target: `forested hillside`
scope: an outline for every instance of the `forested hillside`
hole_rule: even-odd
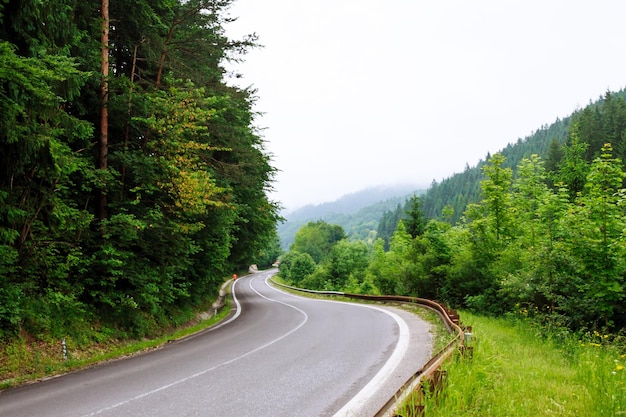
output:
[[[503,152],[492,155],[475,172],[478,195],[475,202],[466,205],[459,222],[452,221],[452,207],[443,207],[441,219],[429,218],[424,210],[426,196],[410,198],[401,210],[389,210],[381,221],[382,231],[397,223],[387,243],[382,237],[373,242],[347,239],[341,226],[321,222],[309,222],[298,231],[290,251],[281,259],[280,274],[286,281],[308,288],[357,292],[407,295],[438,299],[455,306],[495,315],[511,314],[536,317],[544,325],[559,329],[569,328],[581,334],[600,330],[622,336],[626,320],[626,188],[626,102],[622,94],[606,93],[603,99],[578,111],[568,118],[538,132],[528,141],[506,148],[511,160]],[[564,134],[563,140],[551,140],[560,134]],[[543,150],[545,157],[535,153]]]
[[[571,120],[581,117],[581,113],[601,112],[607,96],[617,99],[626,97],[626,89],[615,93],[611,93],[586,107],[576,111],[571,115],[562,119],[558,119],[552,124],[543,126],[525,138],[520,138],[506,146],[499,152],[506,158],[505,166],[515,170],[517,166],[523,158],[528,158],[533,154],[537,154],[546,160],[548,170],[553,170],[555,161],[559,157],[558,153],[561,145],[566,141],[568,128]],[[481,195],[480,182],[484,177],[481,172],[490,157],[488,153],[484,159],[474,166],[466,165],[464,170],[445,179],[440,182],[433,182],[422,199],[423,210],[427,217],[442,219],[442,209],[447,206],[454,211],[448,211],[450,221],[455,222],[461,218],[468,204],[479,202]]]
[[[277,242],[275,228],[279,207],[266,196],[275,172],[254,125],[254,92],[229,85],[223,64],[228,60],[239,60],[256,42],[255,36],[235,40],[224,37],[230,0],[164,0],[157,2],[120,0],[100,2],[9,0],[0,2],[0,220],[0,337],[11,337],[22,331],[36,337],[80,336],[99,332],[103,335],[145,335],[163,326],[187,320],[197,308],[214,294],[224,278],[249,262],[260,263],[277,255],[266,250]]]

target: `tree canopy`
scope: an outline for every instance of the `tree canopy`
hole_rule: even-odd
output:
[[[278,256],[275,229],[279,206],[267,197],[275,172],[255,124],[254,91],[229,85],[223,63],[239,59],[257,43],[254,35],[234,40],[225,36],[230,0],[111,1],[108,44],[101,46],[102,21],[100,3],[59,0],[41,2],[11,0],[0,3],[0,83],[0,247],[0,336],[10,336],[22,328],[34,335],[62,335],[98,324],[140,335],[152,332],[160,326],[188,318],[191,311],[213,295],[226,275],[262,258],[268,262]],[[106,97],[101,96],[103,82],[107,84]],[[105,126],[107,141],[103,148],[102,133]],[[99,54],[104,46],[106,60]]]

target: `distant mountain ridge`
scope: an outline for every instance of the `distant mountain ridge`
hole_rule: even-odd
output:
[[[380,202],[389,198],[411,194],[421,187],[415,184],[405,184],[403,185],[396,185],[368,187],[362,190],[347,194],[333,201],[317,204],[309,204],[286,214],[286,216],[289,220],[293,220],[303,218],[312,218],[334,213],[338,214],[345,213],[343,214],[355,213],[360,209],[369,205]]]
[[[377,228],[379,220],[386,211],[396,208],[398,204],[404,204],[407,198],[415,194],[423,194],[425,187],[413,184],[404,184],[402,185],[378,186],[365,189],[345,195],[334,201],[313,205],[308,205],[283,215],[287,221],[278,225],[278,233],[282,248],[287,250],[293,241],[296,233],[299,228],[310,221],[322,220],[332,224],[336,224],[342,226],[349,237],[367,240]]]

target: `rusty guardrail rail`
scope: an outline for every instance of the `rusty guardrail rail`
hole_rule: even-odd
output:
[[[441,384],[442,378],[439,368],[443,362],[451,356],[457,348],[464,352],[468,349],[465,345],[465,331],[461,326],[458,313],[443,306],[437,301],[422,298],[405,296],[377,295],[354,294],[335,291],[320,291],[298,288],[279,283],[270,278],[275,285],[301,292],[323,295],[339,296],[353,299],[383,302],[396,302],[420,305],[436,312],[441,318],[449,332],[454,335],[453,339],[428,360],[424,366],[415,372],[375,415],[375,417],[394,417],[396,408],[413,392],[421,388],[422,381],[428,380],[432,386]]]

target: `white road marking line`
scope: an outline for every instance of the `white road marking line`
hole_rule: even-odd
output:
[[[288,332],[273,340],[246,353],[217,365],[160,387],[117,403],[105,408],[100,409],[88,414],[83,415],[83,417],[92,417],[117,408],[135,401],[149,396],[159,392],[203,375],[214,370],[230,364],[251,355],[276,343],[290,335],[302,327],[308,320],[308,315],[302,310],[290,304],[268,298],[259,293],[255,289],[251,287],[258,295],[270,301],[282,304],[292,308],[300,312],[304,315],[304,320],[297,326]],[[236,298],[235,291],[235,286],[238,281],[233,284],[232,294],[237,306],[237,312],[231,319],[219,326],[221,326],[233,321],[240,315],[241,308],[240,304]]]
[[[383,308],[362,304],[351,304],[360,307],[378,310],[388,315],[394,319],[398,325],[399,329],[398,341],[394,351],[385,364],[379,371],[361,391],[340,409],[335,413],[333,417],[338,417],[359,416],[363,415],[363,408],[367,402],[392,374],[401,362],[409,347],[410,334],[408,326],[404,320],[396,314]],[[265,280],[266,285],[274,290],[299,298],[308,298],[295,295],[269,285],[268,281],[270,277]],[[321,302],[342,303],[338,301],[326,300],[316,300]]]
[[[362,390],[338,411],[334,415],[334,417],[359,416],[364,415],[362,409],[367,402],[392,374],[401,362],[408,349],[409,343],[409,328],[405,321],[398,315],[390,311],[380,308],[372,306],[362,305],[364,307],[378,310],[390,316],[395,320],[399,327],[399,333],[398,342],[394,351],[385,364],[379,371]]]

